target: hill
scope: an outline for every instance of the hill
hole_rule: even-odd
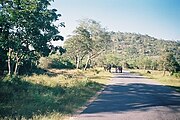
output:
[[[145,35],[133,33],[124,32],[126,33],[120,32],[110,32],[111,40],[112,42],[110,46],[108,51],[118,56],[121,60],[121,61],[126,62],[124,61],[132,63],[138,60],[138,59],[147,58],[155,60],[155,59],[157,60],[163,55],[166,53],[172,53],[176,59],[176,60],[180,65],[180,43],[179,41],[175,41],[165,40],[155,38],[148,35]]]

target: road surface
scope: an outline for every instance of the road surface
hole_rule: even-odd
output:
[[[175,92],[172,88],[166,87],[152,80],[136,75],[124,71],[123,73],[115,73],[115,75],[112,79],[110,83],[99,96],[96,100],[89,105],[83,112],[75,117],[71,118],[74,120],[180,120],[180,93]]]

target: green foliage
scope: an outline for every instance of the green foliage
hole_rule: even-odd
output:
[[[66,59],[61,56],[57,54],[52,54],[54,55],[50,55],[49,57],[41,57],[39,61],[39,65],[37,65],[41,68],[46,69],[54,68],[61,69],[66,69],[64,68],[68,69],[72,69],[75,68],[75,65],[67,59]]]
[[[0,46],[0,76],[2,76],[5,70],[7,70],[6,64],[7,54],[6,55],[7,52],[2,49],[1,48]]]
[[[93,65],[103,66],[103,64],[113,63],[114,64],[123,65],[123,63],[125,63],[129,64],[131,68],[138,68],[147,69],[160,70],[164,69],[162,64],[164,63],[160,60],[162,54],[164,54],[168,52],[172,53],[174,57],[177,62],[176,67],[180,64],[180,48],[179,44],[180,45],[178,41],[170,41],[158,39],[155,38],[147,35],[143,35],[134,33],[113,32],[108,32],[97,22],[93,20],[89,19],[84,19],[86,20],[80,20],[80,24],[79,25],[75,31],[75,35],[71,36],[66,40],[64,45],[67,50],[66,55],[70,60],[75,62],[74,63],[78,68],[84,64],[88,63],[92,66]],[[87,36],[85,37],[82,36]]]
[[[161,64],[160,66],[159,60],[162,54],[164,54],[167,52],[171,52],[178,63],[179,65],[180,63],[180,55],[179,42],[177,41],[168,41],[157,39],[153,37],[147,35],[143,35],[134,33],[112,32],[110,32],[111,38],[112,44],[111,42],[111,47],[107,50],[109,55],[111,52],[112,54],[117,53],[117,57],[118,55],[120,57],[119,61],[124,62],[128,62],[126,63],[131,64],[135,67],[137,67],[147,69],[161,69]]]
[[[130,69],[134,68],[134,66],[130,64],[129,64],[126,62],[123,64],[124,68]]]
[[[165,72],[167,70],[168,71],[172,74],[180,70],[180,67],[173,54],[171,53],[164,53],[161,57],[160,62],[163,69]]]
[[[120,65],[122,61],[120,61],[120,56],[117,55],[119,54],[108,54],[106,55],[104,61],[105,59],[105,64],[111,63],[110,64]]]
[[[87,30],[82,27],[78,27],[75,31],[76,35],[73,36],[65,41],[65,43],[64,47],[65,47],[67,51],[66,56],[70,56],[68,57],[72,59],[70,60],[75,60],[76,68],[79,68],[80,66],[80,62],[82,62],[82,60],[85,56],[86,55],[91,51],[92,45],[92,39],[90,38],[90,34]]]
[[[168,54],[166,58],[167,62],[166,65],[166,67],[168,71],[172,72],[172,75],[173,73],[178,71],[180,66],[179,65],[176,60],[174,56],[172,55],[174,54]]]
[[[75,35],[72,36],[65,41],[64,46],[67,50],[67,51],[66,55],[69,56],[70,59],[75,61],[74,63],[76,64],[76,68],[81,68],[79,67],[83,65],[81,64],[85,64],[84,69],[86,69],[87,68],[89,64],[93,63],[93,59],[94,59],[104,52],[110,44],[108,44],[110,41],[110,37],[108,32],[107,32],[104,27],[103,29],[99,23],[91,19],[87,19],[83,20],[80,20],[79,26],[74,30]]]
[[[75,65],[70,62],[69,60],[61,59],[55,59],[52,61],[51,68],[63,69],[67,68],[65,69],[71,69],[75,68]]]
[[[20,68],[21,67],[25,65],[22,65],[28,61],[30,62],[28,63],[35,62],[38,60],[40,56],[47,56],[54,48],[50,43],[53,39],[54,41],[59,40],[63,40],[63,36],[57,35],[59,33],[58,28],[58,27],[54,25],[54,23],[61,15],[56,13],[57,9],[50,9],[47,7],[51,4],[49,3],[53,0],[15,0],[9,1],[3,0],[0,4],[2,7],[0,10],[0,49],[4,52],[5,52],[6,57],[4,57],[2,61],[8,61],[7,63],[9,74],[17,74]]]
[[[139,68],[144,69],[151,69],[152,62],[152,58],[151,58],[144,56],[140,56],[140,58],[139,56],[137,60],[136,58],[136,64],[137,64]]]
[[[180,72],[176,73],[173,73],[173,76],[177,77],[175,78],[180,78]]]

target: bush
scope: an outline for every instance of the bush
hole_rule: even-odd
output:
[[[180,78],[180,72],[176,73],[173,73],[173,76],[177,77],[175,78]]]
[[[39,60],[39,65],[37,65],[41,68],[46,69],[51,68],[52,61],[53,60],[47,57],[41,57]]]
[[[2,80],[0,82],[0,97],[1,95],[0,100],[2,102],[7,102],[11,100],[13,100],[11,99],[15,96],[17,96],[17,94],[21,94],[22,92],[26,92],[28,88],[29,84],[27,82],[20,80],[22,79],[16,76],[11,76],[13,77],[7,76]]]
[[[126,62],[124,64],[124,68],[133,69],[134,68],[133,65]]]
[[[37,65],[41,68],[46,69],[52,68],[63,69],[71,69],[75,68],[75,65],[73,63],[66,59],[63,59],[61,56],[57,57],[59,56],[53,57],[55,56],[51,56],[47,57],[41,57],[39,61],[39,65]]]
[[[51,64],[51,68],[63,69],[68,68],[66,69],[71,69],[75,68],[75,64],[74,66],[69,60],[57,59],[53,59]]]

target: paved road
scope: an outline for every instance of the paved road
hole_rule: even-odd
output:
[[[113,77],[111,82],[98,98],[93,102],[79,115],[75,117],[74,116],[74,120],[180,120],[180,93],[175,92],[172,88],[166,87],[160,84],[149,79],[147,79],[141,76],[130,74],[132,73],[126,72],[122,72],[124,73],[115,73],[115,77]]]

